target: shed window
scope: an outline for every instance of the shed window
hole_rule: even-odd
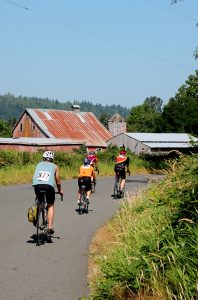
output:
[[[32,124],[32,131],[35,131],[36,127],[35,124]]]
[[[23,124],[21,123],[20,123],[20,130],[21,132],[23,128]]]

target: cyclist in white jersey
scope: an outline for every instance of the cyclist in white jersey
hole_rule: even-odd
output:
[[[55,191],[55,186],[56,186],[59,193],[63,195],[63,191],[61,189],[61,182],[59,173],[59,169],[57,165],[53,163],[54,157],[54,153],[50,151],[45,151],[43,155],[43,161],[38,163],[35,170],[33,177],[32,184],[34,187],[35,193],[39,201],[43,201],[44,194],[40,191],[45,191],[46,193],[46,199],[48,207],[48,229],[50,234],[54,234],[54,229],[52,228],[54,219],[54,213]]]

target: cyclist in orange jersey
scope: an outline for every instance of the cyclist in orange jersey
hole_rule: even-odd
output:
[[[86,158],[84,159],[84,163],[85,164],[81,165],[79,172],[78,181],[79,190],[78,191],[78,203],[80,202],[80,198],[81,186],[84,185],[86,186],[87,200],[88,205],[89,203],[91,192],[91,181],[94,180],[95,180],[95,174],[93,166],[90,165],[90,161]]]
[[[130,174],[129,165],[129,157],[127,157],[127,154],[124,145],[122,145],[122,149],[121,149],[119,154],[116,158],[114,170],[115,172],[115,176],[118,176],[118,174],[120,175],[122,180],[121,179],[120,191],[120,195],[122,198],[123,193],[122,191],[125,185],[126,179],[126,172]],[[127,172],[126,170],[127,167]]]

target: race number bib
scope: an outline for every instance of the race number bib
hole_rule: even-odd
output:
[[[47,182],[48,181],[50,176],[50,172],[42,171],[40,171],[37,177],[37,178],[39,181],[43,181]]]

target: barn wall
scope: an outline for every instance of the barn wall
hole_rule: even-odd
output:
[[[17,125],[13,132],[13,136],[14,138],[18,137],[37,137],[39,138],[46,137],[40,130],[31,118],[25,113],[18,124]]]

